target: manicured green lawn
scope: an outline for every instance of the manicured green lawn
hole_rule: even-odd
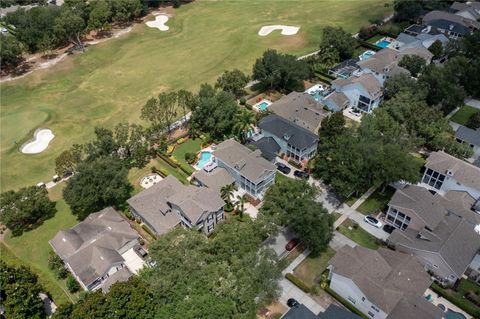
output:
[[[52,249],[48,241],[53,238],[60,229],[68,228],[74,226],[77,222],[76,218],[72,215],[68,206],[61,198],[61,191],[65,184],[64,183],[50,190],[50,197],[56,201],[57,212],[54,217],[46,221],[34,230],[27,232],[18,237],[12,237],[10,233],[5,237],[6,247],[2,247],[2,259],[6,256],[7,261],[16,261],[24,264],[30,267],[39,277],[39,279],[48,292],[50,292],[54,301],[57,305],[76,300],[77,296],[69,294],[66,290],[65,281],[56,279],[55,275],[48,267],[48,257],[49,253]]]
[[[351,219],[347,219],[338,227],[338,231],[342,234],[354,241],[358,244],[364,247],[376,250],[380,245],[375,237],[371,235],[359,226],[355,226],[355,224]],[[351,229],[348,228],[351,227]]]
[[[379,34],[377,35],[376,35],[368,39],[367,42],[373,44],[379,40],[385,37],[385,36]]]
[[[360,198],[353,195],[350,198],[349,197],[345,203],[349,206],[351,206]]]
[[[458,287],[457,291],[450,289],[445,289],[441,287],[435,283],[432,284],[432,289],[436,292],[443,296],[457,306],[465,311],[471,315],[475,318],[480,318],[480,308],[470,301],[464,297],[469,291],[478,295],[480,295],[480,286],[472,281],[464,279],[461,279],[460,283]]]
[[[174,151],[172,155],[178,160],[180,164],[184,169],[188,171],[193,171],[192,166],[185,161],[185,154],[188,153],[197,153],[201,148],[201,144],[203,143],[202,139],[198,138],[196,139],[189,139],[185,142],[176,146]]]
[[[349,32],[355,33],[372,18],[382,17],[391,12],[391,7],[384,7],[390,0],[340,1],[336,0],[268,1],[261,0],[235,1],[205,1],[199,0],[175,10],[168,24],[171,29],[165,33],[138,23],[129,34],[88,48],[86,53],[67,58],[48,70],[37,71],[19,80],[2,84],[0,98],[2,106],[0,111],[1,145],[1,189],[6,190],[50,180],[54,173],[54,159],[74,143],[84,143],[93,137],[95,126],[111,127],[121,121],[138,122],[141,108],[150,97],[166,90],[188,89],[197,90],[201,83],[212,83],[223,71],[238,68],[249,73],[255,60],[268,48],[299,55],[317,50],[323,26],[341,26]],[[24,155],[17,150],[21,143],[31,137],[31,133],[38,127],[49,127],[55,135],[47,150],[38,155]],[[266,37],[261,37],[257,34],[261,26],[278,23],[301,26],[300,32],[293,36],[283,36],[277,31]]]
[[[378,210],[382,210],[382,211],[386,208],[387,204],[395,192],[395,189],[389,186],[388,186],[382,194],[382,187],[376,189],[374,193],[369,196],[357,209],[360,213],[367,215]]]
[[[298,277],[309,286],[313,286],[317,284],[317,279],[322,273],[328,265],[328,261],[335,255],[335,251],[332,248],[328,247],[326,251],[319,256],[313,257],[308,256],[303,262],[294,269],[294,274]]]
[[[480,112],[480,110],[470,106],[466,105],[463,105],[450,119],[450,120],[457,123],[462,125],[466,125],[469,119],[475,114],[479,112]]]
[[[286,181],[293,180],[293,179],[277,171],[276,173],[275,180],[276,183],[281,183]]]

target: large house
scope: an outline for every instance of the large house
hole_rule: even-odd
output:
[[[125,280],[143,266],[143,260],[136,254],[134,247],[138,245],[139,234],[112,208],[108,207],[99,212],[91,214],[84,220],[72,228],[59,231],[55,237],[49,242],[56,254],[60,257],[84,290],[91,291],[99,289],[107,290],[114,282]]]
[[[188,186],[184,185],[171,175],[147,189],[146,189],[127,200],[131,213],[150,229],[158,236],[167,232],[179,225],[201,231],[208,235],[212,233],[217,223],[224,218],[223,209],[225,203],[220,196],[218,190],[205,187]]]
[[[455,135],[457,142],[465,144],[471,147],[473,151],[474,155],[472,156],[475,158],[479,158],[480,156],[480,128],[476,129],[476,130],[460,125],[456,131]]]
[[[226,170],[233,178],[241,191],[245,192],[254,199],[262,199],[264,194],[269,187],[274,184],[275,178],[276,168],[274,164],[262,157],[260,149],[253,151],[247,147],[239,143],[232,138],[224,141],[218,145],[213,153],[213,163],[218,167],[214,169],[222,168]]]
[[[475,231],[475,227],[480,223],[480,213],[474,211],[474,207],[476,200],[467,193],[462,191],[450,191],[443,196],[439,194],[434,194],[422,187],[411,185],[396,191],[389,203],[385,221],[397,228],[388,238],[388,242],[398,250],[416,256],[424,267],[435,274],[444,284],[452,284],[462,276],[480,248],[480,235]]]
[[[324,98],[323,102],[328,109],[334,112],[338,112],[342,111],[347,108],[350,104],[350,100],[348,98],[345,94],[341,92],[333,91]]]
[[[479,21],[480,17],[480,2],[476,1],[472,1],[474,2],[455,2],[450,6],[449,11],[450,12],[455,14],[456,15],[461,16],[467,19],[478,21]]]
[[[345,244],[329,262],[329,270],[330,288],[360,311],[370,318],[393,319],[415,318],[430,319],[439,319],[443,317],[443,311],[425,299],[424,294],[432,282],[428,274],[413,256],[381,248],[376,251],[359,246],[352,248]]]
[[[349,105],[362,111],[367,113],[378,107],[383,97],[383,89],[382,84],[378,81],[374,75],[365,73],[358,76],[351,76],[346,79],[338,78],[332,82],[332,89],[339,93],[343,93],[348,99],[350,103]]]
[[[398,50],[404,50],[409,48],[413,48],[428,49],[434,42],[439,41],[444,48],[449,40],[445,35],[440,33],[438,34],[430,34],[427,29],[426,32],[415,35],[408,34],[403,32],[398,35],[393,44],[394,48]]]
[[[444,194],[451,190],[465,191],[476,200],[480,199],[480,168],[441,151],[430,153],[425,166],[425,170],[422,178],[421,185],[427,188],[438,192],[443,195]]]
[[[423,18],[423,23],[446,35],[447,37],[455,39],[469,34],[475,30],[480,29],[480,22],[471,19],[466,17],[466,13],[458,11],[457,13],[453,13],[435,10],[426,14]]]
[[[261,134],[262,138],[255,143],[264,154],[269,155],[271,148],[270,143],[276,143],[281,153],[285,154],[288,160],[292,160],[298,163],[306,164],[316,153],[319,139],[317,135],[306,129],[290,121],[275,114],[271,114],[263,118],[258,124],[258,126],[261,130]]]
[[[269,106],[269,110],[282,117],[316,134],[323,119],[328,116],[328,112],[323,109],[323,105],[318,102],[308,93],[291,92]]]

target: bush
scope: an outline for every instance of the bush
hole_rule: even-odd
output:
[[[327,286],[324,290],[348,309],[352,312],[358,315],[363,318],[368,318],[348,301],[344,299]]]
[[[188,139],[184,137],[180,138],[176,141],[177,146],[178,145],[179,145],[187,141]]]
[[[298,287],[298,288],[307,293],[310,293],[311,289],[308,285],[307,285],[300,279],[291,273],[287,273],[285,276],[285,278],[289,280]]]
[[[241,105],[245,105],[246,103],[246,98],[245,97],[241,97],[239,101]]]
[[[249,109],[247,110],[252,110],[253,109],[252,105],[248,104],[247,102],[245,105],[245,108]]]
[[[224,211],[229,213],[233,211],[234,207],[232,203],[229,202],[228,201],[224,207]]]
[[[196,158],[196,154],[192,152],[186,152],[184,156],[186,162],[191,164]]]
[[[298,169],[301,169],[301,166],[296,162],[292,160],[289,160],[288,163],[292,166]]]
[[[168,155],[171,155],[173,152],[175,148],[175,145],[169,145],[167,146],[167,150],[166,154]]]
[[[78,291],[80,288],[80,286],[76,279],[71,275],[68,275],[68,277],[66,281],[66,286],[68,290],[70,293],[74,293]]]
[[[125,215],[127,219],[128,218],[129,220],[133,220],[133,216],[130,211],[126,210],[128,211],[125,211]]]
[[[157,237],[150,229],[149,227],[144,224],[141,225],[141,226],[144,231],[145,231],[151,236],[156,239]]]
[[[139,240],[139,243],[142,247],[145,243],[145,242],[141,237]]]
[[[378,33],[378,29],[376,26],[372,25],[373,26],[363,27],[361,28],[358,35],[359,37],[359,39],[364,40],[364,41],[372,37]]]

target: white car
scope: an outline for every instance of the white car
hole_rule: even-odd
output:
[[[375,227],[380,228],[384,225],[383,224],[375,218],[369,215],[368,215],[364,217],[364,221],[369,224]]]

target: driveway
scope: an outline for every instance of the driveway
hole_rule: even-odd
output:
[[[318,314],[326,310],[321,306],[307,294],[301,290],[292,283],[287,279],[283,278],[279,283],[281,290],[281,295],[279,300],[282,304],[286,305],[288,299],[292,298],[296,299],[299,303],[303,304],[309,309],[316,314]]]
[[[280,259],[285,258],[288,253],[285,248],[286,244],[292,239],[296,237],[295,234],[285,227],[285,228],[280,231],[276,237],[270,237],[265,240],[263,244],[265,246],[273,249],[279,258]]]

